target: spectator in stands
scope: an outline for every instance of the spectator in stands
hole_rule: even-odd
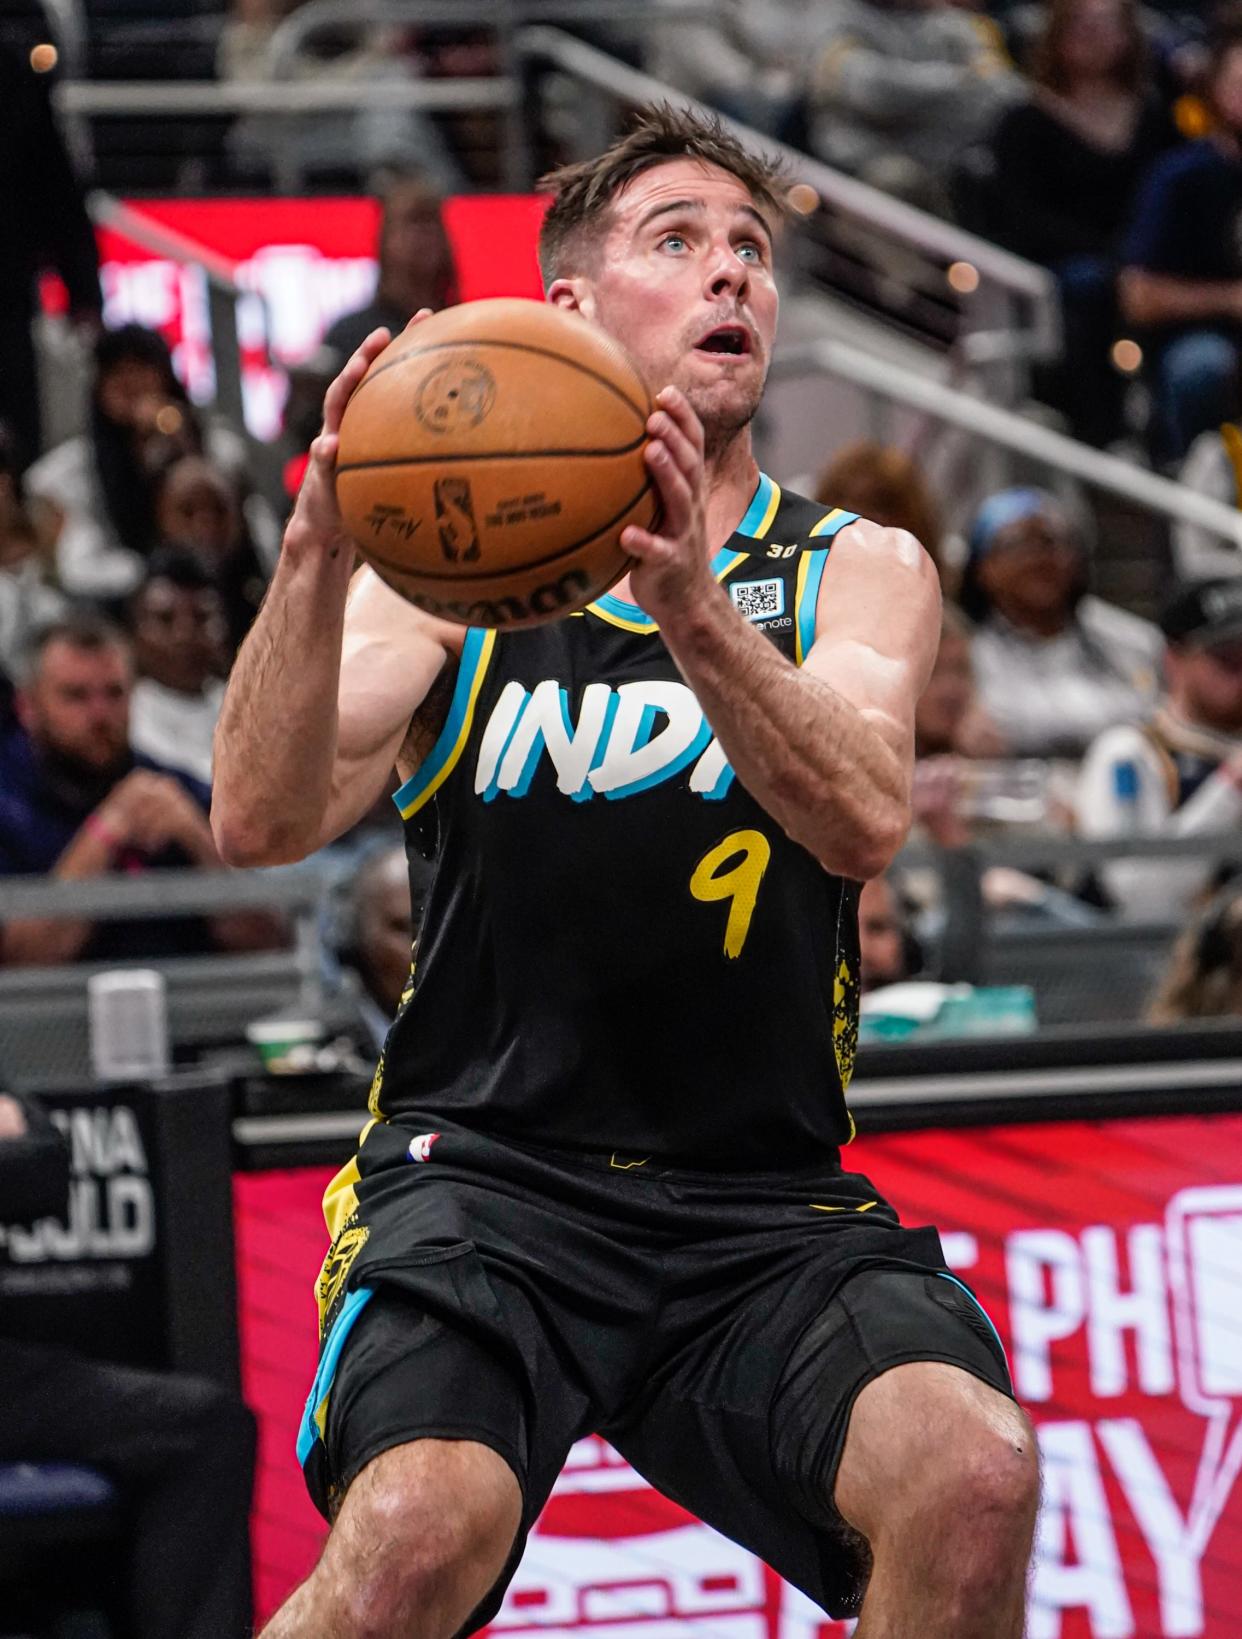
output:
[[[890,876],[882,875],[863,884],[859,900],[860,991],[864,994],[910,979],[921,972],[923,965],[922,952],[911,930],[908,911]]]
[[[1177,148],[1156,162],[1142,187],[1124,247],[1120,294],[1124,318],[1147,333],[1152,356],[1150,366],[1157,418],[1156,441],[1162,458],[1180,462],[1199,433],[1238,416],[1239,348],[1242,337],[1242,28],[1240,22],[1218,34],[1212,47],[1207,96],[1216,127],[1205,139]]]
[[[215,583],[224,602],[227,631],[227,651],[230,662],[250,626],[263,597],[279,548],[279,527],[270,506],[256,494],[241,500],[237,482],[223,467],[203,457],[189,454],[164,467],[154,478],[153,498],[157,540],[168,545],[190,548],[197,555]]]
[[[976,624],[972,653],[980,697],[1014,756],[1078,757],[1105,727],[1142,716],[1155,701],[1163,641],[1153,625],[1090,594],[1083,543],[1061,504],[1049,492],[1018,487],[998,493],[983,503],[972,526],[960,597],[963,610]]]
[[[1141,723],[1110,727],[1093,742],[1083,763],[1078,799],[1078,828],[1088,838],[1123,838],[1136,835],[1190,838],[1235,829],[1242,821],[1242,578],[1192,583],[1175,591],[1163,611],[1166,693],[1158,708]],[[1131,918],[1166,917],[1188,907],[1204,882],[1204,867],[1196,862],[1130,859],[1109,863],[1104,875],[1118,908]]]
[[[1053,0],[1032,59],[1032,95],[1003,113],[993,138],[995,235],[1009,248],[1052,269],[1058,276],[1065,324],[1064,365],[1051,391],[1077,436],[1102,446],[1117,438],[1122,430],[1123,379],[1110,360],[1118,326],[1116,298],[1117,259],[1140,179],[1177,136],[1170,116],[1154,94],[1147,70],[1147,51],[1135,0]]]
[[[0,422],[0,672],[11,677],[33,630],[62,611],[66,603],[56,579],[55,542],[60,520],[51,505],[26,496],[15,442]]]
[[[0,261],[0,420],[9,425],[16,440],[19,466],[26,466],[41,450],[38,377],[31,326],[36,312],[36,277],[43,268],[55,269],[67,288],[71,320],[92,330],[98,323],[101,306],[95,239],[78,181],[52,111],[48,76],[34,72],[29,54],[4,43],[0,45],[0,198],[3,202],[4,222]]]
[[[818,9],[819,55],[812,71],[809,98],[812,145],[822,159],[871,183],[930,209],[948,212],[950,175],[965,150],[989,128],[1001,108],[1021,93],[1021,83],[990,36],[980,31],[974,18],[939,0],[824,0]]]
[[[1228,507],[1242,509],[1242,416],[1200,433],[1192,445],[1179,472],[1179,483]],[[1235,575],[1242,572],[1242,548],[1239,543],[1200,526],[1179,520],[1172,525],[1173,562],[1177,580],[1187,581]],[[1237,404],[1242,412],[1242,391],[1240,387]]]
[[[141,580],[145,558],[155,545],[154,486],[157,471],[181,454],[206,452],[240,482],[245,466],[245,447],[239,434],[212,422],[204,431],[173,370],[168,347],[159,335],[135,324],[102,333],[96,345],[90,431],[49,451],[25,475],[28,492],[54,503],[65,516],[57,547],[60,580],[67,593],[101,599],[126,597]]]
[[[1242,1016],[1242,884],[1235,881],[1226,885],[1197,916],[1178,941],[1149,1014],[1149,1022],[1162,1026],[1197,1019]]]
[[[416,855],[410,861],[400,844],[373,849],[355,872],[350,892],[349,931],[341,961],[356,972],[362,984],[360,1003],[371,1047],[379,1051],[411,976],[411,965],[433,872],[431,866]]]
[[[815,483],[815,498],[824,505],[840,507],[884,526],[901,528],[915,535],[939,568],[942,542],[942,526],[938,507],[916,462],[900,448],[861,439],[842,448],[826,466]]]
[[[441,198],[421,176],[407,174],[392,179],[383,193],[377,252],[378,280],[375,296],[365,307],[336,319],[323,341],[343,362],[375,328],[386,327],[396,336],[421,308],[441,309],[458,301],[456,266],[443,218]]]
[[[74,1463],[95,1466],[117,1485],[126,1512],[126,1533],[119,1581],[124,1585],[125,1633],[131,1639],[239,1639],[251,1631],[246,1532],[254,1469],[255,1422],[236,1395],[208,1379],[177,1373],[141,1370],[8,1334],[0,1303],[0,1463]],[[0,1197],[5,1225],[66,1217],[71,1160],[64,1140],[38,1104],[0,1092]],[[101,1632],[88,1617],[57,1624],[57,1634]]]
[[[807,62],[819,35],[819,9],[800,0],[766,0],[761,7],[744,0],[725,0],[710,20],[694,21],[683,16],[660,22],[660,3],[656,0],[644,25],[649,73],[754,128],[799,147],[805,146],[805,113],[802,97]]]
[[[293,58],[284,62],[284,76],[304,82],[357,86],[357,107],[343,110],[322,109],[302,116],[248,114],[235,123],[227,141],[235,165],[243,172],[270,175],[276,163],[293,164],[296,177],[352,182],[389,166],[418,167],[445,193],[462,186],[462,173],[436,122],[413,109],[367,99],[369,86],[407,82],[419,78],[426,64],[411,46],[409,30],[377,22],[361,8],[356,22],[315,30],[303,37]],[[279,25],[303,0],[233,0],[220,35],[216,66],[221,80],[251,82],[267,80],[272,72],[268,49]]]
[[[17,705],[22,734],[6,751],[0,793],[0,877],[32,873],[68,881],[173,866],[219,866],[207,819],[210,793],[204,785],[133,750],[128,736],[133,664],[125,634],[94,613],[75,613],[39,632],[20,684]],[[8,919],[0,941],[0,960],[13,965],[263,947],[274,942],[272,920],[254,914],[216,917],[97,923],[87,919]]]
[[[158,551],[149,561],[146,576],[130,606],[136,676],[130,704],[130,742],[134,750],[171,770],[183,771],[208,786],[211,779],[212,739],[224,692],[223,675],[227,670],[227,626],[223,598],[210,572],[193,552],[169,548]]]

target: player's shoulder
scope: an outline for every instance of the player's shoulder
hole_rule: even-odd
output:
[[[747,511],[729,544],[732,549],[752,556],[786,561],[795,559],[805,553],[829,549],[841,530],[859,520],[856,513],[802,496],[763,473]]]

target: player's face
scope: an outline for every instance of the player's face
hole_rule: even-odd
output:
[[[643,172],[616,197],[596,271],[583,282],[582,311],[623,342],[653,392],[671,383],[684,392],[709,434],[726,435],[749,424],[760,402],[779,312],[770,227],[743,183],[725,170],[693,160],[675,160]]]

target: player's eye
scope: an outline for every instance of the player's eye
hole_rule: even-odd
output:
[[[756,263],[762,263],[765,255],[764,248],[756,241],[747,241],[737,246],[737,253],[740,258]]]
[[[662,247],[672,249],[676,254],[687,248],[687,242],[682,235],[673,233],[663,235],[661,242]]]

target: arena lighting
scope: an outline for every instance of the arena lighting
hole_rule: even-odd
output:
[[[1127,374],[1135,374],[1141,369],[1144,357],[1142,348],[1133,339],[1121,338],[1111,348],[1112,363],[1120,372]]]
[[[819,208],[821,201],[818,192],[811,184],[804,182],[797,182],[790,187],[787,194],[787,204],[799,216],[810,216]]]
[[[949,284],[954,291],[962,295],[971,295],[979,288],[980,274],[973,264],[963,261],[957,261],[950,266],[946,275]]]
[[[42,74],[51,72],[57,66],[59,55],[57,47],[49,41],[35,45],[31,50],[29,60],[32,70],[37,73]]]

